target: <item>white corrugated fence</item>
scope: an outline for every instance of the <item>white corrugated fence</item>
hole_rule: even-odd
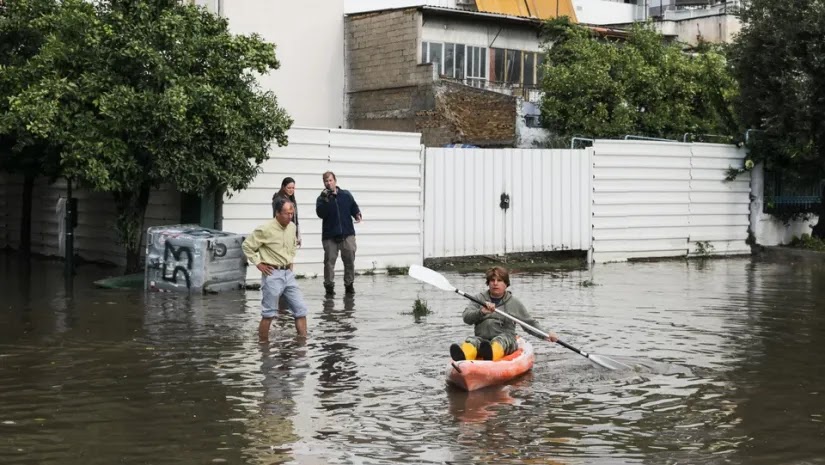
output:
[[[425,258],[562,250],[569,249],[588,250],[590,246],[590,154],[584,150],[486,149],[428,148],[425,159]],[[509,197],[509,209],[501,208],[502,194]]]
[[[686,256],[704,251],[715,254],[731,254],[748,253],[747,237],[749,202],[749,177],[746,173],[730,183],[723,181],[728,167],[741,167],[745,151],[729,145],[634,141],[597,140],[591,149],[593,156],[593,261],[598,262],[620,261],[635,258]]]
[[[262,171],[247,189],[227,196],[224,200],[222,229],[246,235],[260,224],[272,218],[271,198],[279,190],[282,178],[289,176],[295,179],[302,247],[296,259],[296,273],[310,276],[323,275],[323,250],[321,242],[321,221],[315,213],[315,202],[323,187],[322,174],[328,170],[335,173],[340,188],[350,190],[363,213],[363,221],[355,226],[357,243],[356,270],[384,270],[389,266],[403,267],[422,262],[422,151],[419,134],[409,133],[307,128],[293,128],[289,133],[289,146],[273,148],[269,158],[261,167]],[[250,266],[249,278],[258,277],[259,273]],[[343,271],[343,265],[339,258],[336,270]]]

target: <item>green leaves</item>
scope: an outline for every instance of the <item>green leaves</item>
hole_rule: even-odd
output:
[[[279,68],[274,45],[263,41],[259,36],[232,36],[225,20],[202,9],[173,0],[136,1],[132,0],[15,0],[0,10],[0,169],[17,170],[34,168],[48,174],[65,176],[86,187],[114,193],[118,211],[118,228],[122,242],[134,248],[139,242],[149,187],[172,183],[179,191],[198,194],[223,189],[239,190],[247,187],[268,155],[271,142],[285,146],[292,121],[278,104],[275,95],[258,88],[256,77]]]
[[[612,42],[598,39],[586,29],[562,19],[550,21],[545,29],[546,56],[543,83],[542,121],[547,128],[562,136],[618,137],[629,134],[681,140],[685,133],[706,134],[731,134],[736,130],[730,100],[736,95],[735,84],[727,71],[724,56],[717,50],[709,47],[701,54],[687,55],[677,45],[667,44],[660,34],[644,26],[635,26],[625,42]]]
[[[819,181],[825,174],[825,70],[825,3],[820,0],[794,0],[792,8],[779,1],[753,0],[742,16],[745,25],[731,48],[734,73],[740,85],[741,94],[736,103],[737,111],[744,125],[755,130],[750,139],[751,156],[756,160],[765,162],[769,169]]]
[[[234,36],[229,33],[226,21],[201,9],[172,2],[135,2],[120,0],[89,2],[78,0],[18,0],[0,22],[0,32],[9,37],[36,36],[41,39],[37,49],[27,49],[29,56],[9,51],[1,62],[15,65],[13,70],[3,75],[15,84],[3,100],[9,103],[0,125],[2,133],[17,134],[19,140],[52,144],[58,148],[63,174],[97,190],[116,191],[173,182],[183,192],[199,193],[217,188],[243,189],[256,174],[257,166],[266,159],[270,143],[285,144],[291,121],[272,93],[264,92],[256,85],[255,74],[263,74],[278,68],[273,46],[256,36]]]

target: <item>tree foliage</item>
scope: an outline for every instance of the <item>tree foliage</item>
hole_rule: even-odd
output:
[[[544,96],[541,107],[543,125],[552,132],[565,137],[578,136],[613,138],[628,134],[681,140],[685,133],[731,135],[737,131],[732,109],[732,100],[736,94],[736,85],[728,70],[724,54],[717,48],[705,44],[693,53],[685,53],[679,45],[667,43],[662,35],[645,25],[634,26],[624,42],[599,40],[590,30],[561,18],[548,22],[545,29],[546,47],[542,85]]]
[[[765,161],[768,168],[807,178],[821,179],[825,173],[825,80],[825,2],[818,0],[795,0],[791,2],[775,2],[763,0],[753,0],[742,15],[743,29],[730,49],[734,73],[740,85],[740,97],[736,103],[737,113],[746,127],[755,130],[749,138],[751,153],[755,161]]]
[[[30,23],[42,42],[34,53],[2,79],[13,83],[7,111],[0,121],[0,134],[23,134],[16,142],[18,150],[43,141],[58,148],[61,174],[88,188],[113,193],[118,211],[117,229],[130,254],[132,268],[143,230],[143,220],[150,189],[169,182],[182,192],[198,194],[219,189],[239,190],[248,186],[266,157],[272,141],[284,146],[291,121],[272,93],[260,90],[255,77],[279,68],[274,46],[255,35],[241,36],[229,34],[226,20],[176,0],[135,1],[131,0],[14,0],[20,12],[45,3],[51,7],[37,11]]]
[[[742,14],[743,28],[731,48],[730,54],[734,72],[740,87],[740,96],[736,102],[736,110],[744,126],[751,130],[748,144],[751,158],[757,162],[764,162],[766,168],[796,186],[817,185],[825,178],[825,59],[825,3],[821,0],[795,0],[788,2],[774,2],[767,0],[752,0]],[[822,200],[813,212],[819,214],[820,220],[812,232],[815,237],[825,238],[825,192],[820,192]]]
[[[54,175],[59,171],[57,153],[54,146],[48,141],[36,138],[24,127],[15,127],[8,122],[10,97],[23,91],[28,84],[21,74],[21,68],[25,67],[29,59],[37,54],[45,39],[44,32],[39,26],[37,20],[57,9],[57,4],[52,0],[28,0],[4,4],[0,3],[0,170],[19,173],[32,177],[39,174]]]

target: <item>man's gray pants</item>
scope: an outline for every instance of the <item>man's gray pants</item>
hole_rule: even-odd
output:
[[[355,256],[357,247],[356,240],[354,235],[350,235],[339,241],[334,239],[321,240],[324,250],[324,282],[325,286],[329,286],[334,285],[335,265],[340,251],[340,253],[344,266],[344,285],[352,285],[355,277],[354,266]]]

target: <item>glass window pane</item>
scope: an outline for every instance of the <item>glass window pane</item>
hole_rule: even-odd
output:
[[[491,81],[499,82],[503,82],[505,78],[505,49],[496,48],[491,50],[493,51],[493,67],[492,65],[493,75],[489,77]]]
[[[428,53],[428,43],[422,41],[421,48],[421,63],[427,63],[429,62]]]
[[[480,56],[481,60],[480,67],[480,72],[479,76],[483,78],[487,77],[487,54],[488,52],[486,48],[480,48]]]
[[[430,62],[434,63],[434,67],[440,75],[443,71],[441,65],[443,62],[442,44],[436,43],[430,43]]]
[[[534,77],[535,71],[534,58],[535,54],[532,52],[524,52],[524,77],[523,82],[525,87],[533,87],[535,84]]]
[[[541,53],[538,53],[536,57],[537,79],[537,84],[541,84],[543,77],[543,68],[544,54],[540,52]]]
[[[465,45],[461,44],[457,44],[455,54],[455,70],[456,68],[455,77],[458,79],[463,79],[465,75]]]
[[[443,73],[450,78],[455,76],[454,70],[455,54],[455,44],[447,43],[449,44],[445,44],[444,69]]]
[[[519,84],[521,81],[521,52],[513,50],[507,50],[507,82],[513,84]]]

